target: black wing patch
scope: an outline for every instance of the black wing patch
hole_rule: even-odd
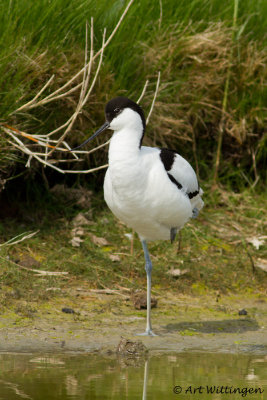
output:
[[[178,189],[182,189],[182,186],[171,174],[167,173],[168,176],[171,181],[176,185]]]
[[[162,162],[164,166],[166,171],[168,171],[172,168],[175,158],[175,151],[164,148],[160,151],[160,157]]]
[[[168,171],[170,171],[173,165],[175,159],[176,151],[165,148],[162,148],[160,152],[160,157],[169,178],[177,187],[180,191],[183,187],[182,184],[175,179]],[[199,194],[199,190],[197,190],[193,192],[187,192],[189,199],[191,199]]]
[[[189,199],[191,199],[199,194],[199,190],[195,190],[197,191],[191,192],[186,193],[188,194]]]

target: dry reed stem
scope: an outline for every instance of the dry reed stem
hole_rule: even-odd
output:
[[[36,95],[34,98],[27,103],[18,108],[14,113],[16,113],[24,109],[30,108],[30,106],[36,102],[36,101],[44,91],[51,83],[55,76],[54,74],[53,74],[46,83]]]
[[[149,120],[153,110],[156,98],[158,93],[160,81],[160,76],[161,74],[159,70],[158,75],[156,87],[154,94],[154,95],[150,109],[150,110],[147,117],[146,122],[148,125]]]
[[[13,140],[8,141],[11,145],[29,156],[26,167],[30,167],[32,158],[34,158],[45,166],[47,166],[61,173],[84,174],[95,172],[108,167],[108,164],[103,165],[98,167],[86,170],[64,170],[54,165],[55,163],[66,162],[79,162],[83,161],[77,156],[83,154],[90,154],[106,146],[110,143],[110,139],[104,143],[90,150],[86,151],[78,150],[74,152],[70,152],[75,159],[73,160],[48,160],[48,156],[53,152],[47,153],[47,148],[52,148],[54,152],[57,147],[57,150],[64,151],[70,150],[70,146],[65,142],[63,136],[58,140],[49,139],[48,135],[30,135],[17,129],[5,124],[2,124],[2,128]],[[16,133],[33,141],[40,146],[45,147],[45,152],[43,153],[31,151],[15,134]],[[160,71],[158,75],[156,87],[147,120],[148,121],[154,108],[156,98],[158,93],[160,81]],[[137,102],[141,100],[145,93],[148,85],[148,79],[144,86],[141,94]],[[58,147],[60,139],[66,148]],[[85,98],[85,90],[84,95],[80,95],[83,102]],[[55,146],[52,145],[48,143],[55,143]],[[101,62],[99,62],[99,70],[100,68]],[[44,156],[44,159],[40,158]],[[88,95],[88,91],[86,95]]]
[[[88,99],[95,85],[102,63],[104,50],[108,45],[117,31],[134,0],[130,0],[114,29],[106,41],[106,29],[104,29],[101,47],[94,56],[93,47],[93,18],[91,18],[90,41],[90,56],[88,61],[88,26],[86,23],[85,63],[83,68],[61,87],[41,100],[37,101],[41,95],[54,79],[54,75],[50,77],[46,83],[36,95],[33,99],[17,109],[12,114],[36,107],[43,106],[49,102],[54,101],[67,96],[78,89],[81,88],[79,101],[75,110],[71,117],[63,124],[59,127],[45,135],[29,135],[10,126],[6,126],[2,125],[3,130],[11,137],[10,144],[29,156],[26,167],[30,167],[31,161],[34,157],[39,162],[56,170],[61,173],[89,173],[106,167],[106,165],[87,170],[78,171],[64,170],[51,164],[57,160],[48,160],[55,149],[63,151],[71,150],[65,139]],[[46,149],[43,153],[31,151],[15,134],[19,134],[35,142]],[[90,87],[89,85],[93,62],[99,56],[98,66]],[[67,88],[81,75],[83,74],[82,82],[67,91],[62,92]],[[64,128],[64,132],[59,139],[53,141],[50,137]],[[106,145],[108,142],[88,152],[78,152],[78,154],[88,154]],[[76,161],[81,161],[75,151],[70,153]],[[59,147],[62,143],[65,148]],[[52,148],[49,153],[48,148]]]
[[[139,104],[143,97],[146,91],[149,81],[150,80],[146,80],[146,81],[141,94],[137,101],[137,104]]]
[[[64,170],[60,168],[53,165],[54,160],[53,160],[49,162],[45,160],[44,160],[35,153],[31,151],[11,132],[6,129],[5,128],[6,133],[7,133],[13,138],[16,143],[9,141],[10,144],[14,147],[18,149],[28,155],[29,155],[29,158],[26,164],[26,167],[30,167],[30,165],[32,158],[34,158],[42,164],[51,168],[54,169],[60,173],[65,174],[65,173],[74,174],[85,174],[94,172],[108,167],[108,164],[103,165],[98,167],[87,170]],[[79,161],[81,160],[77,160],[75,161]]]
[[[51,155],[58,147],[64,140],[68,133],[71,129],[77,117],[86,103],[95,85],[101,66],[103,58],[104,46],[105,41],[106,29],[104,29],[103,38],[100,56],[98,66],[96,71],[92,82],[88,90],[88,88],[90,72],[91,72],[91,64],[93,59],[92,58],[89,62],[89,66],[87,70],[87,73],[84,74],[84,78],[82,86],[82,88],[79,101],[76,109],[74,113],[70,119],[70,122],[67,127],[65,131],[58,141],[54,148],[50,151],[48,155]]]
[[[0,243],[0,247],[10,246],[21,242],[27,239],[31,238],[36,235],[39,231],[38,229],[37,231],[33,232],[25,232],[14,237],[9,240],[8,241],[1,244]]]
[[[76,109],[72,116],[62,125],[47,135],[49,137],[55,133],[67,127],[64,133],[61,137],[57,142],[58,145],[64,138],[70,130],[74,123],[84,104],[83,103],[88,87],[92,64],[93,62],[93,19],[91,19],[91,42],[90,59],[87,65],[87,27],[86,30],[86,37],[85,54],[86,52],[85,58],[85,62],[83,78],[79,101],[77,105]],[[103,42],[106,31],[104,29]],[[102,62],[102,57],[100,59],[101,61],[100,66]],[[91,86],[93,89],[93,82]],[[55,147],[57,148],[57,144]],[[98,71],[99,73],[99,68]]]
[[[65,97],[82,86],[82,82],[76,85],[75,87],[64,93],[61,92],[72,84],[80,75],[84,73],[84,71],[88,66],[86,65],[68,81],[62,86],[47,96],[43,99],[36,103],[33,102],[33,100],[22,106],[18,109],[13,112],[13,115],[19,111],[36,107],[46,104],[52,101],[58,100],[60,98]],[[98,50],[94,56],[93,55],[92,61],[94,61],[104,50],[108,45],[116,33],[128,11],[134,0],[130,0],[119,20],[115,27],[106,41],[104,42],[103,49]],[[46,87],[50,84],[50,80],[46,83]],[[39,92],[37,97],[39,97]],[[61,93],[59,96],[58,93]]]
[[[93,23],[93,18],[91,18],[90,31],[90,54],[88,62],[88,25],[86,22],[85,43],[85,52],[84,67],[65,84],[55,91],[41,100],[37,101],[46,88],[49,86],[54,78],[54,75],[50,78],[33,99],[16,110],[13,114],[17,112],[35,107],[42,106],[48,102],[57,100],[67,96],[75,90],[80,89],[80,96],[75,110],[71,117],[60,126],[54,130],[46,134],[38,135],[30,135],[6,124],[2,124],[2,128],[10,137],[9,143],[14,147],[29,156],[25,166],[30,168],[32,159],[35,159],[45,167],[49,167],[60,173],[85,174],[97,171],[108,167],[108,164],[86,170],[68,170],[60,168],[54,164],[65,162],[79,162],[84,161],[78,157],[84,154],[88,155],[108,145],[110,140],[90,150],[86,151],[79,150],[70,152],[71,148],[65,139],[89,98],[97,80],[102,64],[104,50],[110,42],[115,34],[126,14],[130,6],[134,0],[131,0],[128,4],[114,29],[106,41],[106,29],[104,29],[101,48],[94,55],[93,44],[93,38],[94,34]],[[67,152],[74,158],[70,160],[56,159],[50,159],[52,154],[56,150]],[[36,151],[30,148],[34,145],[26,145],[18,138],[17,134],[34,142],[39,146],[44,147],[44,152]],[[159,71],[153,99],[147,119],[147,124],[152,113],[159,88],[160,80],[160,73]],[[89,86],[91,75],[93,62],[99,55],[99,61],[94,76]],[[82,73],[82,82],[67,91],[63,92]],[[145,94],[149,82],[147,80],[144,85],[142,92],[136,103],[139,103]],[[52,139],[51,136],[64,129],[63,134],[57,139]]]
[[[29,272],[33,272],[37,274],[37,275],[46,276],[61,276],[68,275],[68,272],[64,271],[48,271],[36,269],[34,269],[27,267],[21,265],[9,259],[8,262],[19,268],[20,268]],[[0,256],[0,259],[4,260],[5,262],[7,261],[4,257]]]
[[[61,151],[65,151],[70,150],[70,146],[64,140],[64,133],[59,140],[54,140],[50,139],[44,135],[36,135],[32,136],[8,125],[2,124],[3,130],[15,141],[8,141],[12,146],[18,149],[23,152],[29,156],[26,167],[30,167],[31,161],[34,158],[45,166],[48,166],[53,169],[61,173],[84,174],[95,172],[108,167],[108,164],[103,165],[98,167],[86,170],[64,170],[60,168],[55,166],[54,163],[64,162],[68,160],[64,160],[47,160],[48,156],[56,149]],[[31,151],[15,134],[15,133],[32,140],[37,144],[46,148],[45,153],[40,153]],[[78,156],[78,154],[90,154],[108,145],[111,139],[102,144],[88,151],[84,151],[78,150],[74,152],[70,152],[75,158],[75,160],[69,160],[73,162],[76,161],[82,161]],[[156,98],[158,93],[160,81],[160,72],[159,70],[156,87],[149,113],[148,115],[147,124],[154,108]],[[148,85],[148,79],[144,86],[141,94],[137,102],[141,100],[145,93]],[[60,143],[63,143],[67,149],[59,147]],[[47,153],[47,148],[52,148],[52,152]],[[85,99],[85,94],[81,96],[83,102]],[[47,143],[49,142],[55,143],[55,146]],[[92,84],[86,95],[87,96],[92,86]],[[40,157],[44,156],[46,158],[44,160]],[[101,61],[100,59],[99,66],[100,70]]]

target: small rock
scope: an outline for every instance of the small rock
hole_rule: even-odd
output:
[[[264,244],[264,239],[266,239],[266,237],[251,237],[253,238],[248,238],[247,241],[253,245],[258,251],[261,245],[262,247]]]
[[[95,245],[102,246],[107,246],[109,243],[106,239],[102,237],[98,237],[91,233],[89,233],[90,237],[91,237],[92,241]]]
[[[240,310],[239,309],[238,315],[243,316],[241,315],[246,315],[249,313],[244,309]]]
[[[143,343],[139,340],[134,342],[128,339],[122,337],[117,347],[117,353],[121,355],[128,356],[140,356],[145,354],[149,351],[148,350]]]
[[[30,268],[34,267],[37,268],[41,265],[39,261],[32,257],[27,255],[23,255],[19,261],[18,259],[18,264],[24,267]]]
[[[187,273],[188,273],[189,270],[187,269],[182,270],[178,268],[176,269],[172,269],[167,272],[167,274],[173,277],[173,278],[177,278]]]
[[[84,240],[77,236],[78,237],[73,237],[70,241],[71,245],[74,247],[80,247],[80,245]]]
[[[216,295],[216,302],[219,302],[219,300],[221,297],[219,290],[218,292],[217,290]]]
[[[132,300],[135,308],[139,310],[143,309],[147,309],[147,294],[143,292],[139,293],[135,293],[132,297]],[[155,297],[151,297],[151,308],[153,308],[157,307],[157,300]]]
[[[119,262],[120,260],[120,259],[119,255],[114,254],[110,254],[109,257],[112,262]]]
[[[77,216],[73,218],[72,223],[74,227],[80,227],[84,225],[91,225],[92,222],[87,219],[83,213],[80,213],[76,215]]]
[[[267,260],[259,258],[258,258],[255,263],[255,267],[259,268],[264,271],[267,272]]]
[[[64,307],[61,311],[65,313],[71,314],[75,314],[75,311],[74,310],[70,308]]]
[[[83,236],[84,234],[84,229],[80,227],[76,227],[72,229],[71,232],[71,233],[73,237],[78,236]]]
[[[133,234],[131,233],[125,233],[124,236],[130,240],[134,239],[133,238]]]

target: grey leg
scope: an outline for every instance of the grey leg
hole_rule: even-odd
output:
[[[192,218],[197,218],[199,214],[199,210],[196,208],[194,208],[192,212]]]
[[[171,243],[173,243],[175,239],[177,232],[177,228],[171,228],[170,233],[170,237]]]
[[[144,335],[157,336],[153,333],[152,329],[151,320],[151,281],[152,263],[149,254],[146,242],[145,240],[141,240],[145,258],[145,266],[147,277],[147,318],[146,331],[142,334],[140,335]]]

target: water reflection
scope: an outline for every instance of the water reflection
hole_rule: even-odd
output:
[[[147,398],[147,388],[148,372],[148,367],[149,361],[147,360],[145,361],[144,372],[144,376],[143,389],[143,393],[142,400],[146,400]]]
[[[84,355],[54,355],[0,354],[0,400],[30,399],[35,400],[70,400],[141,399],[145,400],[172,399],[186,400],[229,399],[233,400],[247,398],[254,400],[259,400],[267,398],[267,355],[250,355],[187,353],[152,355],[146,359],[132,359],[118,358],[114,355],[100,355],[96,354]],[[243,390],[235,395],[225,394],[225,387]],[[175,395],[173,387],[181,387],[181,393]],[[207,387],[215,390],[213,395],[207,393]],[[253,391],[242,396],[247,388]],[[265,392],[252,393],[258,388]]]

